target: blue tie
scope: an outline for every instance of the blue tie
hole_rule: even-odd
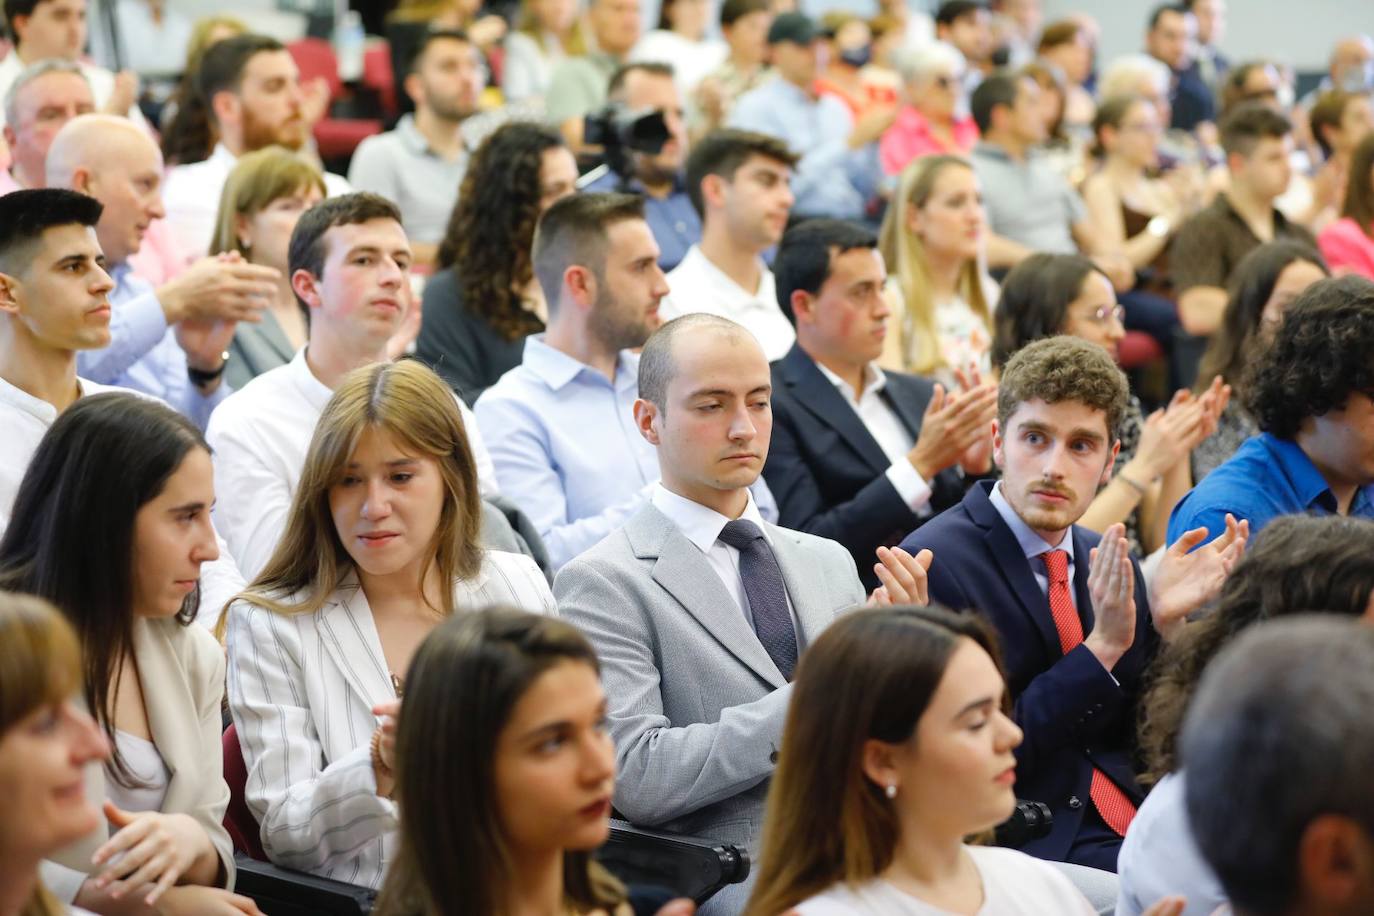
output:
[[[798,655],[796,633],[788,607],[786,589],[780,568],[770,547],[761,530],[752,522],[743,519],[727,522],[717,539],[740,552],[740,573],[753,618],[754,628],[761,643],[785,679],[791,682]]]

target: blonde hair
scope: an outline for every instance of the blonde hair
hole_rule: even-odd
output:
[[[879,236],[879,250],[898,286],[904,301],[898,331],[901,343],[901,354],[905,369],[916,374],[929,375],[947,367],[942,355],[935,320],[936,305],[931,293],[931,278],[924,244],[916,234],[908,229],[910,210],[925,207],[941,174],[950,167],[973,168],[965,158],[949,155],[933,155],[918,158],[902,172],[898,192],[884,219]],[[977,259],[971,259],[961,268],[957,286],[958,293],[991,332],[991,310],[984,292],[982,267]]]
[[[521,0],[516,22],[515,30],[535,39],[537,43],[542,42],[542,38],[539,21],[533,10],[533,0]],[[575,17],[564,46],[564,52],[569,56],[582,56],[588,52],[589,47],[584,30],[584,21],[580,11]]]
[[[0,592],[0,737],[41,707],[66,701],[79,691],[81,682],[81,653],[75,633],[62,615],[49,603],[33,596]],[[61,916],[68,911],[39,883],[20,911],[20,916]]]
[[[370,429],[386,432],[408,454],[435,459],[445,488],[444,504],[421,578],[435,565],[440,576],[442,606],[434,609],[446,617],[454,612],[452,582],[477,575],[483,557],[479,544],[481,509],[476,466],[452,391],[431,369],[414,360],[368,365],[348,374],[328,402],[317,424],[284,531],[270,560],[254,582],[231,601],[243,600],[283,615],[308,614],[318,611],[355,568],[334,524],[329,503],[330,490],[341,478],[363,432]]]
[[[240,242],[237,224],[239,216],[252,217],[279,199],[312,187],[322,195],[327,194],[322,172],[308,161],[280,146],[270,146],[241,156],[226,180],[220,199],[215,228],[209,248],[210,255],[235,251],[247,257],[249,253]]]

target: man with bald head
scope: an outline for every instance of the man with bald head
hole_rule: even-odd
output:
[[[132,273],[127,262],[138,251],[149,224],[164,215],[160,192],[163,162],[156,144],[139,128],[119,116],[83,115],[67,123],[53,140],[46,163],[47,186],[81,191],[105,205],[95,232],[116,285],[110,296],[113,309],[110,347],[82,354],[78,364],[83,376],[99,383],[118,385],[158,396],[204,428],[212,409],[229,393],[222,381],[226,349],[238,320],[257,321],[273,292],[277,271],[231,258],[204,258],[177,278],[157,288]]]
[[[0,194],[23,188],[41,188],[45,186],[45,162],[48,151],[58,131],[72,118],[95,111],[91,85],[77,64],[61,59],[52,58],[37,62],[21,72],[4,96],[4,138],[12,154],[11,170],[0,174]]]
[[[770,367],[759,344],[742,326],[722,317],[696,312],[667,323],[648,339],[639,362],[634,421],[640,435],[656,449],[661,477],[647,503],[621,528],[563,567],[554,586],[561,614],[582,629],[597,647],[609,702],[608,720],[619,762],[614,806],[634,823],[746,846],[757,855],[766,789],[777,757],[794,668],[803,649],[841,613],[863,602],[863,589],[848,550],[833,541],[765,523],[748,488],[757,480],[767,457],[772,425]],[[869,599],[876,603],[925,603],[929,550],[918,557],[881,548],[881,586]],[[706,903],[702,914],[739,913],[749,885],[732,885]]]

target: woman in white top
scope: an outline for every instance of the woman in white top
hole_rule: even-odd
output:
[[[222,822],[230,794],[222,774],[221,715],[225,656],[207,630],[195,624],[201,566],[219,557],[209,513],[215,497],[209,451],[198,428],[159,401],[126,393],[103,393],[80,398],[57,418],[38,446],[19,489],[12,520],[0,545],[0,589],[37,595],[61,610],[76,631],[81,645],[84,704],[114,749],[105,767],[87,767],[87,796],[104,805],[104,817],[80,840],[51,855],[43,868],[43,880],[59,898],[99,913],[124,913],[139,901],[161,914],[257,914],[253,901],[229,893],[235,875],[232,848]]]
[[[899,189],[881,227],[880,246],[890,277],[886,291],[892,306],[892,318],[880,363],[885,368],[933,377],[949,385],[955,381],[955,373],[975,368],[984,376],[990,374],[991,311],[999,293],[985,266],[986,217],[978,180],[968,160],[952,155],[933,155],[917,159],[902,172]]]
[[[58,916],[69,911],[39,883],[40,862],[97,829],[101,813],[86,795],[83,771],[87,764],[109,758],[109,746],[92,719],[71,700],[81,685],[81,651],[73,630],[55,609],[37,598],[0,593],[0,797],[5,800],[0,819],[0,916]]]
[[[505,38],[501,88],[506,102],[540,102],[548,89],[553,68],[566,57],[584,55],[588,49],[579,15],[578,0],[522,0],[516,26]]]
[[[663,0],[658,27],[644,35],[632,50],[630,56],[631,61],[667,63],[673,67],[676,85],[683,100],[691,99],[696,88],[706,76],[726,61],[728,49],[724,42],[706,38],[706,32],[712,12],[711,0]]]
[[[525,556],[484,550],[479,546],[480,508],[476,468],[452,392],[429,368],[410,360],[363,367],[349,374],[332,395],[317,425],[284,534],[268,566],[228,610],[229,700],[247,766],[246,802],[260,824],[262,845],[273,862],[367,887],[378,888],[394,848],[397,819],[391,765],[396,713],[411,655],[430,630],[452,614],[498,604],[546,614],[556,613],[553,597],[535,563]]]
[[[1023,734],[1009,716],[1007,693],[991,629],[974,613],[957,614],[938,608],[895,607],[855,612],[835,622],[806,650],[797,672],[765,818],[759,876],[745,916],[775,916],[793,910],[800,916],[953,914],[1089,916],[1095,910],[1059,869],[1015,850],[969,845],[964,838],[991,830],[1014,811],[1015,750]]]

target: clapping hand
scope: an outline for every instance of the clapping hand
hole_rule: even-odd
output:
[[[985,406],[983,431],[961,455],[958,464],[966,474],[979,475],[985,474],[991,469],[993,448],[992,423],[996,416],[997,403],[995,393],[997,389],[995,382],[988,382],[985,388],[993,393],[991,403]],[[976,365],[970,364],[966,370],[954,369],[954,375],[962,393],[967,394],[985,387],[980,371]]]
[[[925,606],[928,602],[928,584],[927,573],[933,560],[933,553],[928,549],[923,549],[914,557],[902,548],[879,547],[876,552],[880,562],[874,565],[875,573],[883,584],[872,592],[868,602],[869,606],[912,605]]]
[[[1183,626],[1187,615],[1214,598],[1219,592],[1231,570],[1243,554],[1249,534],[1249,520],[1238,521],[1228,512],[1225,532],[1203,547],[1197,547],[1208,535],[1208,529],[1201,527],[1186,532],[1166,552],[1156,570],[1150,585],[1151,610],[1156,629],[1166,639],[1172,639]]]
[[[131,889],[153,884],[144,901],[151,906],[192,866],[203,851],[214,852],[204,828],[188,815],[153,812],[125,812],[106,800],[103,811],[116,833],[96,850],[91,863],[105,867],[96,878],[96,886],[117,899]]]
[[[1110,671],[1134,642],[1136,626],[1136,610],[1134,597],[1135,577],[1123,524],[1118,523],[1107,528],[1098,547],[1092,549],[1088,582],[1095,622],[1094,626],[1084,643]]]

